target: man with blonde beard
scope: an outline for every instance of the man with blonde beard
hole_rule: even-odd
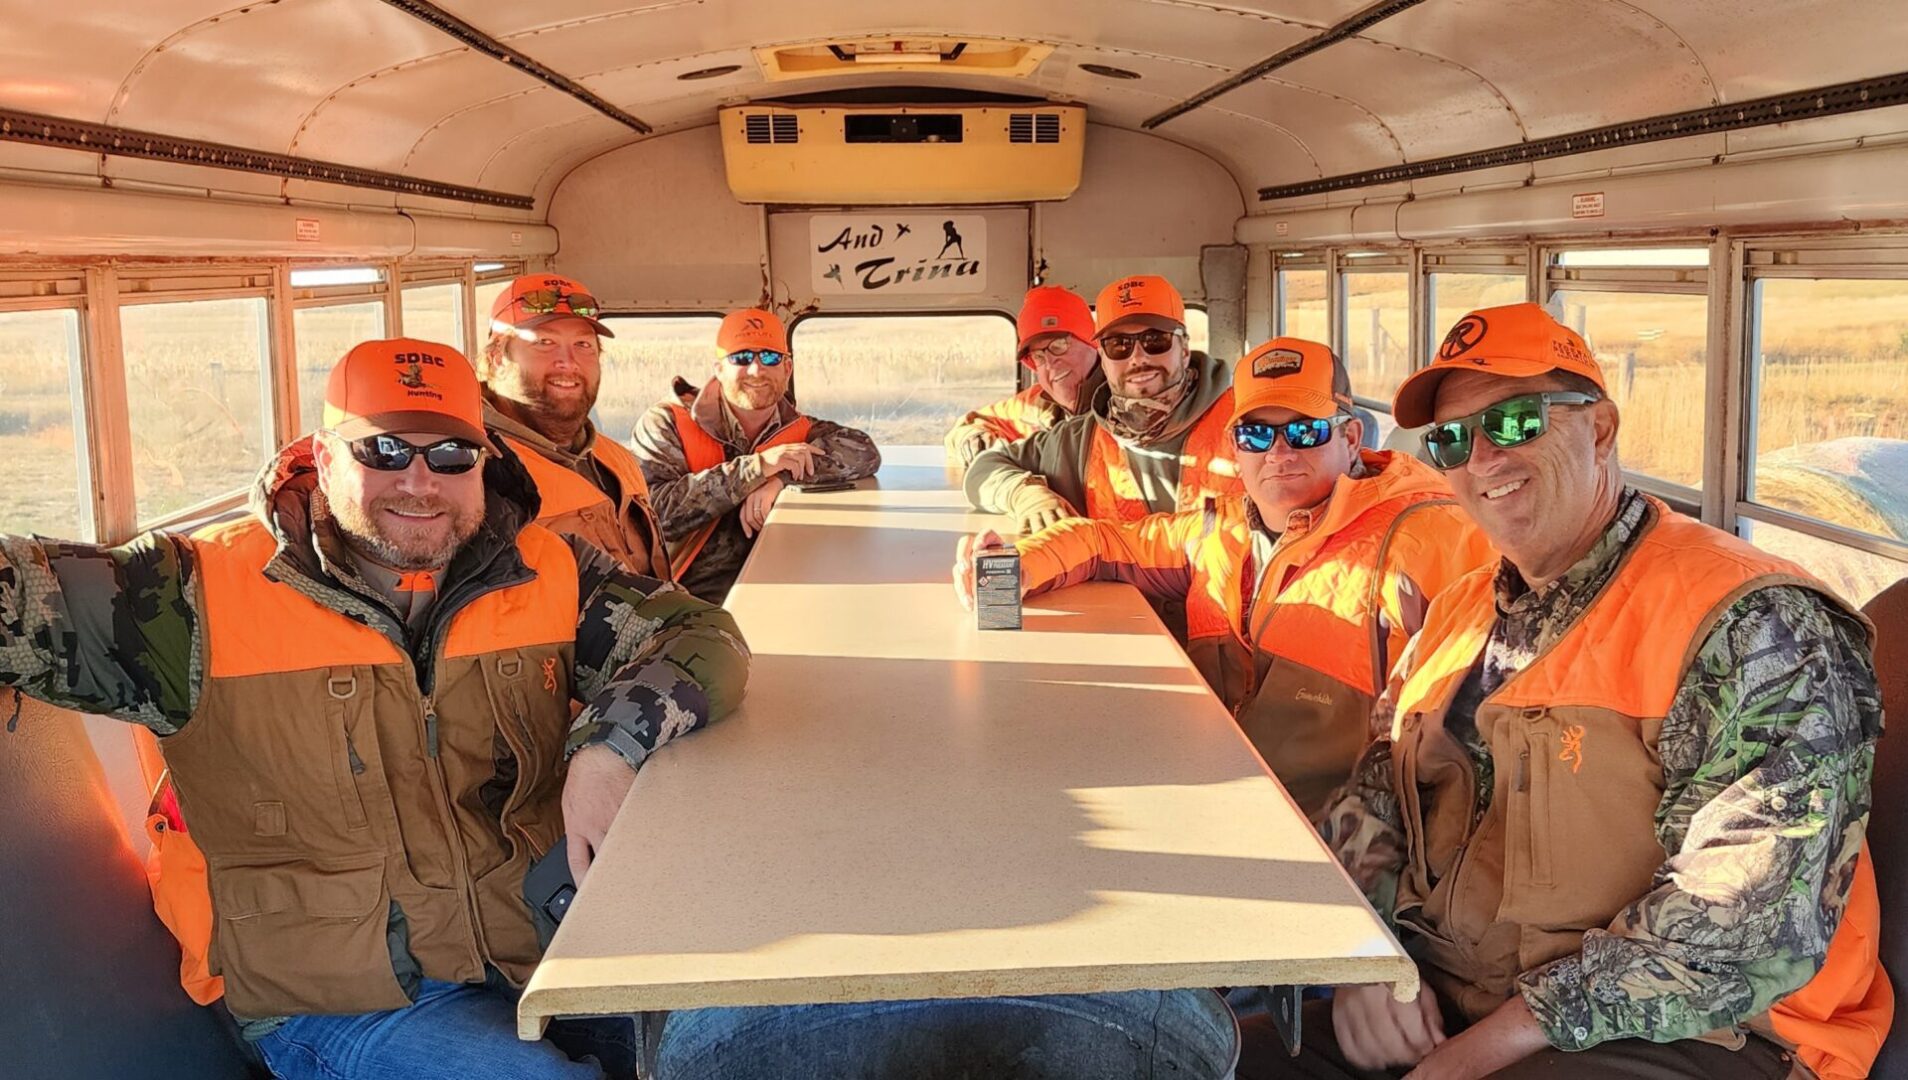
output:
[[[588,419],[601,383],[601,338],[615,336],[599,319],[599,303],[580,282],[549,273],[518,277],[494,299],[490,315],[491,335],[476,367],[484,384],[485,422],[519,456],[536,485],[541,502],[538,523],[562,535],[581,537],[636,573],[667,580],[673,575],[641,466],[624,446],[599,434]]]
[[[689,407],[666,401],[651,408],[638,422],[632,442],[659,509],[675,575],[695,594],[715,602],[726,596],[773,505],[786,484],[847,482],[873,475],[880,463],[880,453],[866,433],[802,414],[787,396],[794,364],[785,327],[773,313],[757,308],[729,313],[717,331],[715,373]]]
[[[261,477],[250,516],[188,536],[152,531],[116,548],[0,535],[0,683],[53,704],[141,724],[157,735],[181,812],[159,836],[175,855],[195,854],[197,874],[161,859],[154,904],[185,950],[219,973],[214,987],[276,1076],[297,1080],[354,1075],[458,1079],[479,1075],[603,1077],[602,1060],[629,1070],[629,1021],[586,1022],[532,1043],[517,1040],[512,1002],[543,953],[523,892],[528,868],[565,838],[570,871],[580,882],[643,762],[663,744],[727,713],[742,697],[748,658],[732,618],[671,584],[628,573],[595,549],[532,524],[535,496],[521,462],[484,432],[478,381],[464,356],[438,343],[398,339],[359,344],[331,372],[321,430],[286,447]]]

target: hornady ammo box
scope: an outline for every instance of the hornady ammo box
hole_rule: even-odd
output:
[[[1020,559],[1016,548],[1008,546],[981,550],[975,554],[975,587],[978,627],[982,630],[1022,629]]]

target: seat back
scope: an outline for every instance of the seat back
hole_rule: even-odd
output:
[[[129,842],[128,829],[87,728],[90,722],[102,738],[128,738],[122,725],[55,710],[0,689],[0,913],[0,951],[10,992],[0,1013],[0,1047],[6,1047],[5,1075],[11,1078],[144,1080],[179,1077],[242,1080],[251,1074],[224,1014],[194,1005],[178,984],[179,948],[154,914],[141,857]],[[121,786],[139,784],[135,769],[119,780]]]
[[[1902,813],[1908,806],[1908,579],[1903,579],[1878,595],[1863,610],[1876,627],[1875,664],[1885,715],[1885,732],[1878,744],[1873,779],[1872,809],[1867,835],[1874,866],[1881,911],[1881,961],[1896,985],[1896,1014],[1891,1033],[1870,1075],[1881,1080],[1908,1080],[1908,954],[1908,822]]]

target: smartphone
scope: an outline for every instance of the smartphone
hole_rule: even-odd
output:
[[[787,485],[791,489],[805,493],[817,493],[852,490],[857,482],[848,480],[804,482]]]
[[[541,947],[547,949],[558,925],[563,919],[575,897],[577,888],[570,871],[567,855],[567,837],[559,837],[550,850],[531,866],[524,879],[523,894],[535,925]]]

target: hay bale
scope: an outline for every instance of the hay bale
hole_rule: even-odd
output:
[[[1760,503],[1889,538],[1908,539],[1908,441],[1869,437],[1851,437],[1787,448],[1761,456],[1755,464],[1754,497]]]

